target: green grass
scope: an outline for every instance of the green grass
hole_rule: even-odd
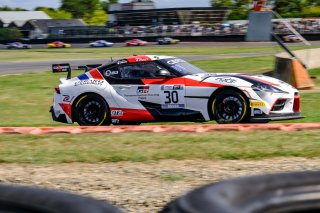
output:
[[[18,50],[0,50],[0,62],[14,62],[48,60],[56,60],[85,59],[89,59],[117,57],[124,57],[130,55],[136,54],[140,54],[173,55],[173,56],[180,55],[202,55],[221,54],[244,53],[263,53],[270,52],[270,53],[282,51],[279,47],[275,46],[270,46],[250,47],[246,46],[238,47],[196,47],[180,46],[178,45],[173,48],[169,46],[161,47],[154,47],[150,46],[142,47],[123,47],[101,48],[81,48],[59,49],[40,49]],[[308,48],[305,46],[291,46],[290,49],[295,50]],[[312,46],[312,48],[316,48],[316,46]]]
[[[72,135],[62,134],[56,134],[35,136],[31,135],[1,135],[0,140],[0,163],[34,163],[38,164],[53,163],[88,162],[88,163],[107,162],[130,161],[138,162],[155,161],[166,159],[174,159],[178,160],[189,159],[221,159],[225,160],[238,159],[261,159],[275,157],[319,157],[320,153],[320,131],[286,132],[273,131],[275,132],[256,131],[258,132],[225,132],[201,133],[161,133],[157,134],[149,133],[91,134]],[[168,181],[175,181],[184,178],[176,174],[166,174],[163,178]]]
[[[52,121],[51,117],[48,111],[52,102],[53,92],[53,88],[58,85],[58,78],[67,76],[64,74],[53,74],[50,72],[44,72],[40,73],[33,73],[20,75],[0,76],[0,126],[53,126],[66,125],[64,124]],[[218,72],[240,72],[253,73],[271,70],[273,63],[273,57],[253,57],[251,58],[239,58],[212,60],[192,61],[192,63],[206,70],[210,70]],[[305,119],[289,121],[287,122],[320,122],[320,110],[315,110],[315,106],[320,106],[320,99],[319,92],[315,91],[302,91],[301,98],[302,112],[306,117]],[[319,71],[320,69],[313,69],[310,73],[320,76]],[[81,72],[73,72],[74,76]],[[320,85],[319,79],[315,81]]]
[[[225,59],[209,60],[199,60],[189,61],[193,64],[209,72],[229,72],[250,73],[262,73],[267,72],[272,70],[274,66],[274,62],[275,58],[272,56],[264,56],[264,57],[232,58]]]

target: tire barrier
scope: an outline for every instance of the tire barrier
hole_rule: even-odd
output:
[[[199,133],[203,132],[226,131],[290,131],[313,130],[320,130],[320,123],[287,123],[285,124],[226,124],[222,125],[216,124],[209,124],[201,125],[197,124],[193,125],[161,125],[125,126],[70,126],[48,127],[0,127],[0,134],[16,134],[39,135],[44,134],[65,133],[69,134],[90,133],[113,133],[136,132],[150,132],[154,133],[171,132],[195,132]]]
[[[84,197],[72,194],[55,191],[51,190],[34,188],[30,187],[23,186],[9,185],[0,185],[0,212],[15,213],[76,213],[122,213],[121,210],[105,202],[96,200],[91,198]]]
[[[224,181],[212,184],[196,189],[177,199],[169,203],[160,213],[272,213],[279,212],[283,213],[304,212],[314,213],[320,211],[320,172],[301,172],[297,173],[286,173],[247,177]]]

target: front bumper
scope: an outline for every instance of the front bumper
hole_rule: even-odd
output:
[[[295,113],[276,114],[264,115],[252,117],[250,120],[250,122],[255,123],[265,123],[271,121],[287,120],[300,119],[305,117],[303,116],[302,116],[300,112],[297,112]]]

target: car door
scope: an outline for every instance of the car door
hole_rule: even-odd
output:
[[[172,109],[185,108],[185,92],[184,79],[175,77],[173,74],[170,76],[157,76],[157,72],[160,70],[166,70],[162,66],[153,61],[149,62],[141,62],[124,64],[119,66],[119,70],[121,74],[121,80],[113,84],[114,89],[116,90],[118,94],[124,98],[127,106],[134,108],[144,108],[148,106],[153,106],[157,108],[164,109]],[[123,100],[119,99],[123,102],[118,105],[124,104]]]

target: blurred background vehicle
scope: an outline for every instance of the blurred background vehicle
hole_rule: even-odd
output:
[[[107,40],[98,40],[90,43],[90,47],[112,47],[114,43],[106,41]]]
[[[159,45],[168,44],[177,44],[181,41],[180,40],[171,38],[169,37],[163,37],[165,38],[160,38],[158,39],[158,43]]]
[[[285,35],[287,36],[283,36],[283,41],[286,42],[302,42],[302,41],[298,36],[294,35]]]
[[[71,46],[71,44],[66,43],[59,41],[54,41],[56,42],[49,43],[47,44],[48,48],[70,48]]]
[[[148,43],[149,42],[138,39],[133,39],[125,42],[126,46],[144,46],[148,44]]]
[[[24,44],[20,42],[11,42],[13,43],[8,43],[7,45],[7,49],[29,49],[33,47],[29,44]]]

